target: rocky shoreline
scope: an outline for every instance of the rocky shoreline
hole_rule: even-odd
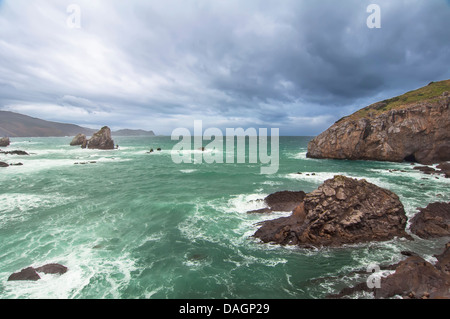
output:
[[[253,236],[263,243],[297,246],[308,249],[313,248],[318,249],[326,247],[336,248],[345,245],[385,241],[398,238],[414,241],[414,236],[425,239],[450,237],[450,203],[432,203],[425,208],[418,208],[419,212],[410,221],[410,228],[406,229],[408,221],[402,204],[397,195],[390,191],[379,187],[364,180],[359,180],[339,175],[326,181],[314,191],[304,195],[299,192],[279,192],[269,195],[265,200],[267,208],[247,213],[269,213],[273,211],[270,199],[280,205],[283,200],[287,200],[288,207],[295,204],[289,200],[297,193],[297,203],[290,216],[262,222],[258,224],[259,228]],[[391,270],[395,270],[394,274],[380,280],[382,289],[369,288],[366,282],[345,289],[329,298],[340,298],[347,297],[357,292],[363,291],[373,293],[374,298],[388,298],[399,296],[406,298],[450,298],[450,245],[447,245],[445,252],[437,258],[439,262],[434,265],[428,262],[413,252],[403,252],[409,258],[397,264],[386,266]]]
[[[388,276],[379,278],[379,287],[370,287],[367,281],[359,283],[351,287],[346,287],[336,294],[327,295],[328,299],[350,298],[357,293],[365,292],[370,294],[374,299],[383,299],[399,297],[403,299],[450,299],[450,241],[445,247],[444,252],[434,257],[438,260],[434,265],[414,253],[404,253],[408,258],[396,264],[380,267],[380,270],[393,270],[394,272]]]

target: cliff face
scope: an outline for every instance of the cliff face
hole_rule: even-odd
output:
[[[307,157],[314,158],[346,159],[357,160],[374,160],[400,162],[404,160],[418,162],[424,164],[431,164],[450,160],[450,80],[440,82],[430,83],[428,86],[415,91],[409,92],[402,96],[374,104],[348,117],[342,119],[309,143]]]

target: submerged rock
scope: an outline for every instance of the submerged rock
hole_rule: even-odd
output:
[[[374,241],[385,241],[397,237],[412,238],[406,233],[405,228],[407,219],[405,213],[404,208],[397,195],[390,191],[379,187],[364,180],[358,180],[342,176],[337,176],[326,181],[316,190],[307,194],[304,199],[293,212],[291,216],[263,222],[254,236],[266,243],[270,242],[285,245],[298,245],[303,247],[340,246],[346,244],[351,244]]]
[[[4,162],[0,162],[0,167],[9,167],[9,164],[8,164]]]
[[[80,134],[82,133],[78,134],[71,140],[70,146],[81,146],[85,144],[86,144],[87,139],[85,134]]]
[[[10,145],[10,141],[9,137],[2,137],[4,138],[0,138],[0,147],[6,147]]]
[[[420,208],[418,213],[411,219],[411,224],[410,228],[411,232],[424,239],[427,239],[439,237],[450,236],[450,202],[446,203],[437,202],[429,204],[426,208]]]
[[[16,150],[12,151],[0,151],[0,154],[11,155],[30,156],[29,155],[27,152],[19,150]]]

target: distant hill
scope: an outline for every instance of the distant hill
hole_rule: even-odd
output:
[[[74,136],[80,133],[90,136],[98,130],[82,127],[77,125],[64,123],[53,122],[40,119],[21,114],[8,111],[0,111],[0,137],[55,137]],[[155,136],[153,131],[122,129],[124,130],[113,131],[111,135],[118,136]]]
[[[91,135],[96,132],[96,130],[83,127],[77,125],[47,121],[17,113],[6,111],[0,111],[0,136],[17,137],[53,137],[74,136],[79,133],[87,135]]]
[[[153,131],[137,130],[125,129],[121,129],[123,130],[113,131],[112,134],[114,136],[155,136],[154,132]]]

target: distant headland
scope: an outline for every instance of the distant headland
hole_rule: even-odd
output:
[[[14,112],[6,111],[0,111],[0,137],[57,137],[74,136],[81,133],[90,136],[99,130],[97,129],[92,129],[73,124],[62,123],[43,120]],[[127,129],[124,129],[111,132],[113,136],[155,136],[155,132],[151,131]]]

